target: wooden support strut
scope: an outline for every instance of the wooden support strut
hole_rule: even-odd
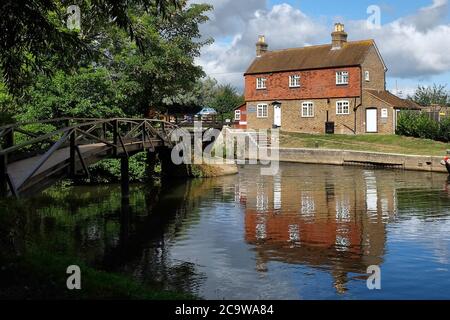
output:
[[[8,196],[8,185],[7,166],[7,156],[2,154],[0,156],[0,197],[4,198]]]
[[[113,150],[113,154],[116,158],[118,154],[118,145],[119,141],[118,136],[119,132],[118,124],[118,120],[114,120],[113,123],[113,146],[114,144]]]
[[[16,195],[15,189],[12,182],[7,170],[8,160],[7,154],[2,154],[0,157],[0,197],[8,197],[8,185],[10,186],[10,190],[13,195]],[[12,147],[14,144],[14,128],[8,129],[5,134],[2,148],[5,149]]]
[[[70,161],[69,168],[69,175],[71,178],[75,177],[76,171],[76,163],[75,159],[77,146],[76,143],[76,130],[73,130],[71,134],[70,135],[70,158],[69,163]]]

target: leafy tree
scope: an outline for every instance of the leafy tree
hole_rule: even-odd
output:
[[[103,54],[93,61],[87,58],[82,66],[73,71],[60,69],[55,66],[56,70],[51,77],[41,74],[36,77],[33,84],[26,88],[20,97],[16,97],[19,107],[15,110],[19,120],[47,119],[64,116],[81,117],[108,117],[121,115],[142,116],[150,106],[161,106],[163,97],[180,92],[189,92],[190,89],[203,74],[201,67],[195,65],[194,60],[200,53],[200,47],[211,40],[195,41],[200,35],[197,24],[207,20],[205,13],[211,6],[200,5],[184,6],[180,9],[171,7],[171,16],[179,23],[176,30],[161,17],[140,12],[136,9],[128,15],[134,20],[139,21],[142,44],[146,50],[141,51],[135,41],[131,40],[126,31],[115,25],[97,26],[97,30],[92,32],[100,35],[97,39],[97,50]]]
[[[163,104],[169,108],[167,109],[176,108],[199,108],[212,105],[214,100],[217,89],[217,81],[212,78],[207,77],[197,80],[192,89],[188,90],[183,90],[173,95],[168,96],[163,99]]]
[[[237,89],[229,84],[225,84],[227,85],[222,85],[218,87],[211,105],[217,112],[223,116],[228,113],[232,112],[234,108],[235,108],[245,102],[243,96],[237,93]]]
[[[8,93],[7,89],[1,81],[0,83],[0,125],[7,123],[11,123],[12,121],[11,114],[13,110],[14,102],[13,97]]]
[[[103,38],[100,44],[104,53],[103,57],[99,64],[111,70],[112,77],[125,97],[124,111],[131,115],[140,115],[145,114],[149,107],[155,107],[162,108],[165,97],[176,95],[191,90],[198,79],[204,75],[203,71],[200,66],[195,65],[194,59],[199,56],[201,47],[211,42],[210,38],[199,42],[201,36],[198,25],[208,20],[205,13],[212,8],[208,5],[183,5],[181,9],[172,8],[168,13],[176,24],[171,24],[161,17],[141,13],[137,10],[129,14],[133,20],[139,21],[140,28],[138,31],[144,51],[140,51],[136,43],[130,40],[123,31],[116,27],[111,30],[107,30],[107,36]]]
[[[27,90],[25,94],[22,98],[18,99],[20,107],[17,117],[19,121],[26,121],[66,117],[82,117],[86,118],[90,117],[95,118],[106,117],[123,116],[124,114],[120,107],[119,107],[123,98],[115,85],[111,80],[109,72],[104,68],[80,68],[76,73],[70,74],[60,71],[55,72],[54,76],[50,78],[41,75],[37,80],[34,86]]]
[[[411,98],[420,105],[425,106],[430,106],[433,104],[444,106],[450,104],[450,97],[449,93],[446,89],[446,85],[441,85],[433,84],[433,86],[429,86],[427,87],[419,85],[415,92],[414,96],[409,98]]]
[[[56,61],[60,67],[76,67],[83,57],[94,55],[96,51],[95,40],[98,35],[92,32],[99,25],[107,26],[112,22],[119,28],[126,31],[129,37],[134,40],[141,51],[145,51],[139,21],[130,17],[130,8],[136,8],[150,15],[168,17],[178,8],[185,4],[186,0],[131,0],[127,1],[109,0],[77,0],[68,2],[55,0],[5,0],[0,3],[0,10],[2,17],[0,21],[0,68],[3,74],[3,79],[10,91],[18,94],[32,79],[34,74],[44,72],[48,74],[52,72]],[[82,30],[69,30],[66,25],[67,16],[67,7],[72,4],[79,4],[82,14]]]

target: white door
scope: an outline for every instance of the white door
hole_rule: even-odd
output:
[[[366,132],[370,133],[374,133],[378,131],[377,128],[377,109],[366,109]]]
[[[279,127],[281,127],[281,105],[277,104],[275,105],[274,106],[274,126]]]

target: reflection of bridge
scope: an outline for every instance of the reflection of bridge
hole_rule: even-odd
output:
[[[44,121],[13,124],[0,127],[0,196],[28,194],[41,190],[62,178],[89,177],[88,166],[102,159],[114,157],[121,159],[121,171],[123,192],[128,193],[128,157],[138,152],[149,151],[150,161],[154,161],[155,153],[172,148],[170,133],[178,127],[168,122],[158,120],[117,118],[113,119],[87,119],[63,118]]]

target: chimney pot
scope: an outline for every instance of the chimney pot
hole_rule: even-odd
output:
[[[260,57],[268,51],[268,45],[265,40],[265,36],[264,35],[260,35],[258,38],[258,42],[256,44],[256,53],[257,57]]]
[[[348,36],[344,28],[344,24],[340,23],[335,23],[334,30],[331,35],[332,35],[332,50],[340,50],[347,41]]]

